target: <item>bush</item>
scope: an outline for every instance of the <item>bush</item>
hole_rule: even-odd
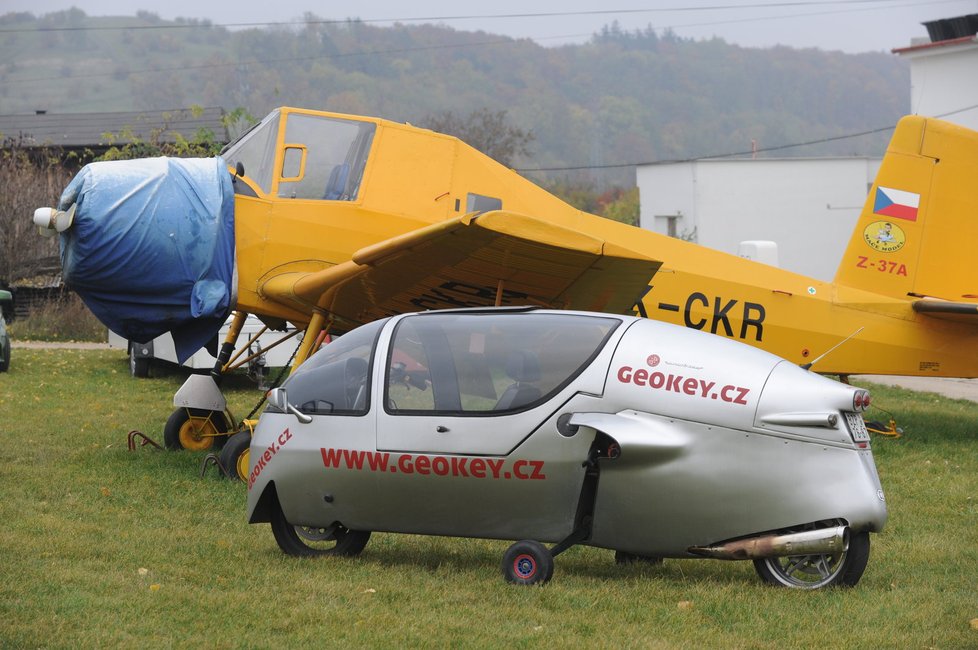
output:
[[[10,338],[18,340],[104,342],[107,338],[107,329],[91,312],[76,294],[64,294],[60,299],[32,308],[30,315],[24,318],[19,318],[9,326]]]

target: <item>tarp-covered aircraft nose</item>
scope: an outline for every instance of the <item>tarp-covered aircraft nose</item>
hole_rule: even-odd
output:
[[[61,232],[61,260],[65,285],[78,293],[96,316],[113,331],[130,340],[146,342],[170,330],[181,362],[207,342],[218,330],[233,306],[234,246],[234,197],[229,173],[223,158],[181,159],[161,158],[99,162],[86,165],[63,191],[57,211],[50,211],[48,227]],[[73,220],[57,216],[73,212]]]

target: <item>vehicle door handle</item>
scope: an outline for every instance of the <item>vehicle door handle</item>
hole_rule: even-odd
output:
[[[438,425],[436,428],[436,432],[441,433],[445,433],[450,431],[448,427],[442,425]]]

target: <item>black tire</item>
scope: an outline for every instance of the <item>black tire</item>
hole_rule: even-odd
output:
[[[167,449],[175,450],[186,449],[194,451],[203,451],[223,445],[228,436],[214,434],[226,434],[230,427],[224,412],[180,407],[174,410],[168,419],[164,429],[164,444]]]
[[[803,589],[816,589],[824,587],[852,587],[858,583],[867,565],[870,551],[869,532],[850,534],[846,550],[834,555],[813,555],[758,559],[754,561],[755,569],[761,578],[773,586]]]
[[[619,565],[625,565],[641,563],[652,565],[659,565],[663,563],[663,558],[655,556],[648,556],[636,554],[624,551],[615,551],[615,562]]]
[[[370,539],[370,531],[354,531],[337,524],[327,528],[320,528],[296,526],[288,523],[280,506],[276,502],[271,517],[271,528],[277,544],[284,553],[291,556],[302,557],[329,555],[352,557],[360,554]]]
[[[233,480],[247,481],[249,472],[250,456],[251,432],[245,429],[230,436],[220,452],[219,459],[221,467],[226,477]]]
[[[130,344],[129,359],[130,373],[132,377],[139,378],[145,378],[149,377],[150,371],[151,359],[147,357],[140,357],[136,356],[135,348]]]
[[[5,338],[1,346],[0,344],[0,372],[5,372],[9,369],[11,353],[11,346],[9,338]]]
[[[542,544],[533,540],[522,540],[511,545],[504,554],[501,567],[505,579],[510,583],[522,585],[544,584],[552,578],[554,569],[554,561],[551,552]]]

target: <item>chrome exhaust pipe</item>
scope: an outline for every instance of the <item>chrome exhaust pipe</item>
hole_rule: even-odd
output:
[[[693,554],[716,559],[735,560],[760,559],[764,558],[805,555],[837,554],[847,550],[849,533],[846,525],[837,527],[777,535],[768,535],[738,540],[710,547],[689,547],[688,552]]]

